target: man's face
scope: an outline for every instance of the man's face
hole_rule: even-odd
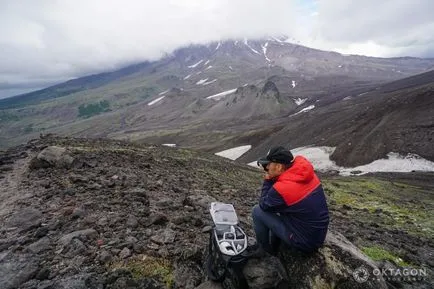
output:
[[[284,170],[284,166],[282,164],[273,162],[270,162],[267,166],[268,171],[268,175],[272,178],[279,176]]]

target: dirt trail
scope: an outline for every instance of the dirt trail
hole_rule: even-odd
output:
[[[0,218],[1,218],[13,212],[16,205],[18,201],[32,197],[33,195],[30,191],[22,189],[20,185],[29,163],[31,159],[31,156],[25,157],[27,158],[15,160],[11,166],[11,170],[3,171],[3,178],[0,179],[0,199],[2,200],[0,203]]]

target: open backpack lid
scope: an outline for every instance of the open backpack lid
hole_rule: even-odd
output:
[[[219,202],[212,202],[210,208],[210,213],[212,217],[213,221],[215,225],[237,225],[238,223],[238,218],[235,210],[232,204],[228,204]]]

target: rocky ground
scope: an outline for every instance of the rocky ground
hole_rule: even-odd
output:
[[[203,232],[211,222],[208,210],[209,203],[215,200],[234,203],[244,229],[252,236],[250,209],[256,203],[261,182],[261,173],[255,169],[209,154],[182,149],[147,145],[135,145],[121,141],[76,139],[49,137],[33,141],[0,154],[0,265],[0,288],[194,288],[205,280],[203,269],[203,253],[209,237]],[[408,178],[397,181],[397,176],[382,176],[359,178],[348,178],[324,176],[323,180],[331,210],[331,228],[342,233],[373,259],[386,266],[415,266],[428,269],[432,277],[434,244],[433,239],[433,209],[432,182],[429,175],[424,182],[407,182]],[[53,145],[68,149],[61,162],[50,164],[34,159],[44,148]],[[428,278],[414,281],[388,280],[390,288],[427,288],[432,280]]]

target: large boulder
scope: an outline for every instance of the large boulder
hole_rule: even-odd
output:
[[[287,288],[310,289],[329,289],[327,288],[346,289],[368,288],[377,289],[386,289],[387,285],[383,278],[373,274],[379,272],[374,262],[367,257],[341,234],[329,231],[324,246],[316,252],[308,254],[282,246],[279,251],[277,258],[269,255],[259,258],[250,258],[243,269],[243,274],[250,289]],[[225,288],[236,289],[231,286],[223,286],[229,283],[219,284],[209,282],[205,282],[196,288]]]
[[[30,165],[31,168],[34,169],[49,167],[68,168],[73,164],[74,158],[70,156],[65,148],[54,146],[49,146],[44,149],[38,154],[36,158],[33,159]]]
[[[355,288],[364,288],[387,289],[386,283],[382,277],[373,275],[378,269],[374,262],[365,255],[342,235],[336,232],[329,231],[326,238],[324,246],[314,253],[306,254],[294,250],[282,249],[279,253],[279,258],[285,268],[288,275],[289,288],[311,289],[312,288]]]
[[[36,274],[39,268],[38,266],[39,260],[33,257],[29,254],[13,254],[9,252],[0,253],[0,288],[5,289],[11,289],[20,287],[20,285],[33,278]]]

